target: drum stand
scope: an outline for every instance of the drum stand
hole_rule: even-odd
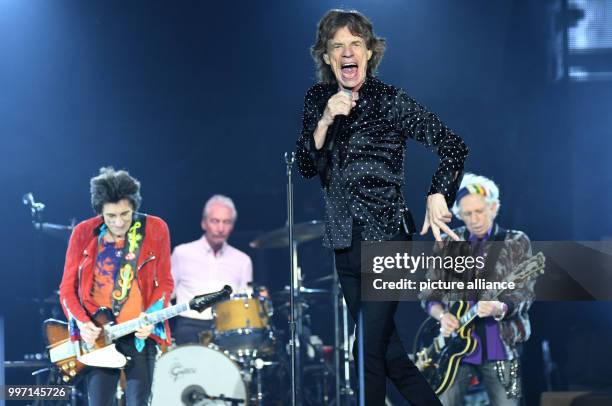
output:
[[[210,404],[210,401],[216,402],[222,402],[226,404],[228,403],[232,406],[237,406],[245,403],[245,401],[241,399],[232,398],[223,396],[224,395],[218,396],[210,396],[206,394],[197,392],[193,394],[193,403],[187,403],[196,406],[205,406]]]
[[[287,222],[289,238],[291,279],[290,286],[290,322],[291,378],[292,406],[301,405],[302,401],[301,384],[301,363],[300,340],[302,336],[302,306],[299,300],[302,278],[297,259],[297,243],[294,239],[293,230],[294,225],[292,167],[295,160],[295,153],[285,153],[285,158],[287,178]],[[351,387],[350,380],[350,347],[348,325],[348,314],[346,304],[341,295],[337,273],[334,266],[333,278],[334,314],[334,349],[335,385],[336,405],[353,405],[354,392]]]
[[[256,405],[260,406],[264,400],[263,384],[262,373],[264,368],[268,366],[274,366],[278,364],[270,361],[265,361],[261,358],[257,358],[252,362],[252,366],[255,371],[255,382],[256,388],[255,399],[253,399]]]
[[[292,169],[295,159],[295,154],[286,152],[284,156],[286,165],[287,181],[287,220],[289,244],[290,274],[291,278],[290,285],[290,320],[289,324],[290,330],[291,381],[291,406],[298,406],[302,404],[301,387],[301,369],[300,339],[302,332],[302,307],[299,298],[301,283],[301,273],[297,263],[297,243],[294,241],[293,228],[294,223]],[[296,308],[296,301],[298,305]]]
[[[336,406],[346,405],[349,406],[353,404],[354,392],[351,387],[350,376],[350,341],[348,313],[346,303],[340,291],[340,287],[334,261],[333,283],[334,309],[334,355],[335,377],[335,382]]]

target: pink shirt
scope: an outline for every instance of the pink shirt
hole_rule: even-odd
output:
[[[189,302],[195,295],[209,293],[219,290],[225,285],[230,285],[235,292],[247,288],[247,283],[252,281],[252,262],[249,256],[243,252],[225,243],[216,255],[203,235],[199,240],[179,245],[174,248],[171,258],[172,265],[171,269],[174,280],[177,303]],[[212,313],[210,308],[201,313],[193,310],[184,311],[181,316],[207,320],[212,319]]]

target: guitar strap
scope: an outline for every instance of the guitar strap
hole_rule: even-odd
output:
[[[135,213],[132,224],[126,236],[126,247],[125,254],[122,256],[119,269],[116,273],[112,295],[112,309],[114,314],[118,315],[129,296],[133,281],[136,276],[137,267],[137,263],[144,240],[145,236],[146,222],[146,214]]]

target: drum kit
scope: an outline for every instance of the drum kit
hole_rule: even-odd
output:
[[[320,220],[294,224],[291,212],[286,226],[264,233],[249,243],[252,248],[261,249],[288,247],[290,251],[291,285],[280,291],[269,293],[265,287],[254,286],[248,291],[235,293],[226,301],[213,306],[214,329],[201,333],[200,343],[169,347],[162,350],[155,367],[152,390],[152,405],[311,405],[354,405],[354,394],[351,388],[349,338],[347,311],[341,297],[335,273],[316,280],[312,283],[330,282],[332,289],[315,289],[302,286],[301,272],[297,264],[297,249],[299,244],[323,237],[324,225]],[[309,317],[308,309],[317,302],[333,306],[335,340],[333,345],[324,345],[319,337],[312,334],[308,325],[303,321]],[[23,204],[32,210],[32,224],[39,232],[66,239],[74,226],[74,219],[70,225],[42,223],[43,204],[35,202],[32,193],[23,196]],[[289,321],[286,329],[273,325],[274,306],[272,298],[276,304],[279,319]],[[57,307],[58,299],[56,293],[44,301]],[[117,389],[119,403],[126,382],[123,378]],[[75,385],[72,392],[81,393]]]
[[[253,286],[247,291],[234,293],[229,299],[214,306],[213,313],[214,326],[211,331],[202,331],[200,344],[187,344],[168,349],[157,361],[153,379],[152,406],[173,404],[194,405],[285,405],[290,403],[291,391],[288,384],[290,339],[282,327],[272,324],[275,302],[283,320],[288,320],[289,304],[291,293],[289,287],[271,294],[264,286]],[[308,328],[302,328],[301,335],[303,362],[301,363],[303,404],[333,404],[333,389],[334,367],[333,346],[325,346],[318,336],[310,334]],[[283,227],[261,235],[250,243],[251,247],[262,249],[281,247],[288,245],[287,228]],[[333,292],[329,290],[308,288],[299,286],[300,308],[306,308],[315,303],[331,303]],[[318,220],[294,225],[294,241],[300,243],[322,237],[324,225]],[[319,279],[331,280],[330,276]],[[307,315],[300,311],[301,318]]]
[[[187,405],[228,405],[263,404],[264,397],[271,402],[271,397],[263,392],[263,380],[270,367],[277,367],[275,330],[269,320],[273,313],[272,301],[264,296],[266,292],[264,288],[251,291],[235,293],[227,300],[213,306],[214,327],[212,331],[205,331],[201,334],[200,344],[188,344],[169,349],[157,361],[154,374],[152,393],[152,405],[182,404]]]

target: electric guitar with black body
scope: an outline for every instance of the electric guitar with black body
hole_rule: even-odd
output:
[[[469,301],[458,301],[449,309],[449,313],[455,316],[459,322],[459,328],[449,337],[444,337],[442,333],[435,337],[431,345],[416,353],[415,363],[438,396],[453,384],[461,360],[475,350],[477,343],[472,336],[474,328],[473,322],[477,316],[478,310],[478,303],[470,307]],[[545,256],[541,252],[520,263],[515,270],[503,280],[507,282],[523,283],[544,273],[545,261]],[[489,300],[495,300],[506,289],[499,289],[492,294]]]

